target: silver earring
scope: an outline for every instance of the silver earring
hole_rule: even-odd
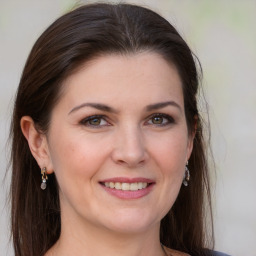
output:
[[[188,162],[187,162],[185,167],[185,171],[183,180],[183,184],[184,186],[188,186],[188,183],[190,179],[190,173],[188,167]]]
[[[48,179],[46,167],[45,167],[41,169],[42,180],[41,187],[42,190],[45,190],[47,186],[47,179]]]

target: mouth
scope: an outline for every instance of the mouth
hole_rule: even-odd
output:
[[[102,185],[108,188],[119,190],[126,191],[136,191],[144,189],[150,186],[153,183],[141,182],[135,182],[131,183],[123,182],[103,182]]]
[[[105,180],[104,180],[98,183],[104,188],[104,190],[112,195],[121,199],[137,199],[145,196],[149,194],[152,190],[155,184],[155,181],[150,179],[144,178],[130,178],[120,177],[117,177]]]

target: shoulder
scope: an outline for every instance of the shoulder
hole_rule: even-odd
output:
[[[195,256],[203,256],[201,255],[206,256],[232,256],[221,252],[205,249],[207,250],[203,250],[202,255],[201,253],[196,255],[192,255]]]
[[[195,255],[193,254],[189,254],[179,251],[175,250],[165,247],[165,250],[168,256],[232,256],[221,252],[208,250],[205,251],[205,250],[201,253]]]
[[[166,255],[171,256],[192,256],[188,254],[183,252],[171,249],[170,248],[164,247],[166,254]]]
[[[211,251],[211,255],[210,253],[209,256],[231,256],[229,255],[221,252],[215,251]]]

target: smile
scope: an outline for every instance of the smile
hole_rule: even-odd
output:
[[[150,184],[145,182],[136,182],[132,183],[120,182],[104,182],[103,185],[108,188],[117,189],[115,190],[131,191],[135,191],[147,188]]]
[[[142,177],[131,178],[123,177],[114,177],[109,179],[103,180],[99,182],[106,192],[113,196],[114,196],[120,199],[130,200],[133,199],[138,199],[147,196],[153,190],[154,186],[156,183],[154,180]]]

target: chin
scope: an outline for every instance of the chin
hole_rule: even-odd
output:
[[[160,220],[154,216],[149,216],[148,213],[143,212],[145,213],[142,214],[142,212],[138,214],[133,213],[130,211],[126,212],[128,213],[118,214],[118,216],[113,215],[113,218],[109,221],[107,223],[107,228],[119,233],[129,234],[130,233],[139,233],[147,231],[147,230],[152,228],[152,227],[160,225]]]

